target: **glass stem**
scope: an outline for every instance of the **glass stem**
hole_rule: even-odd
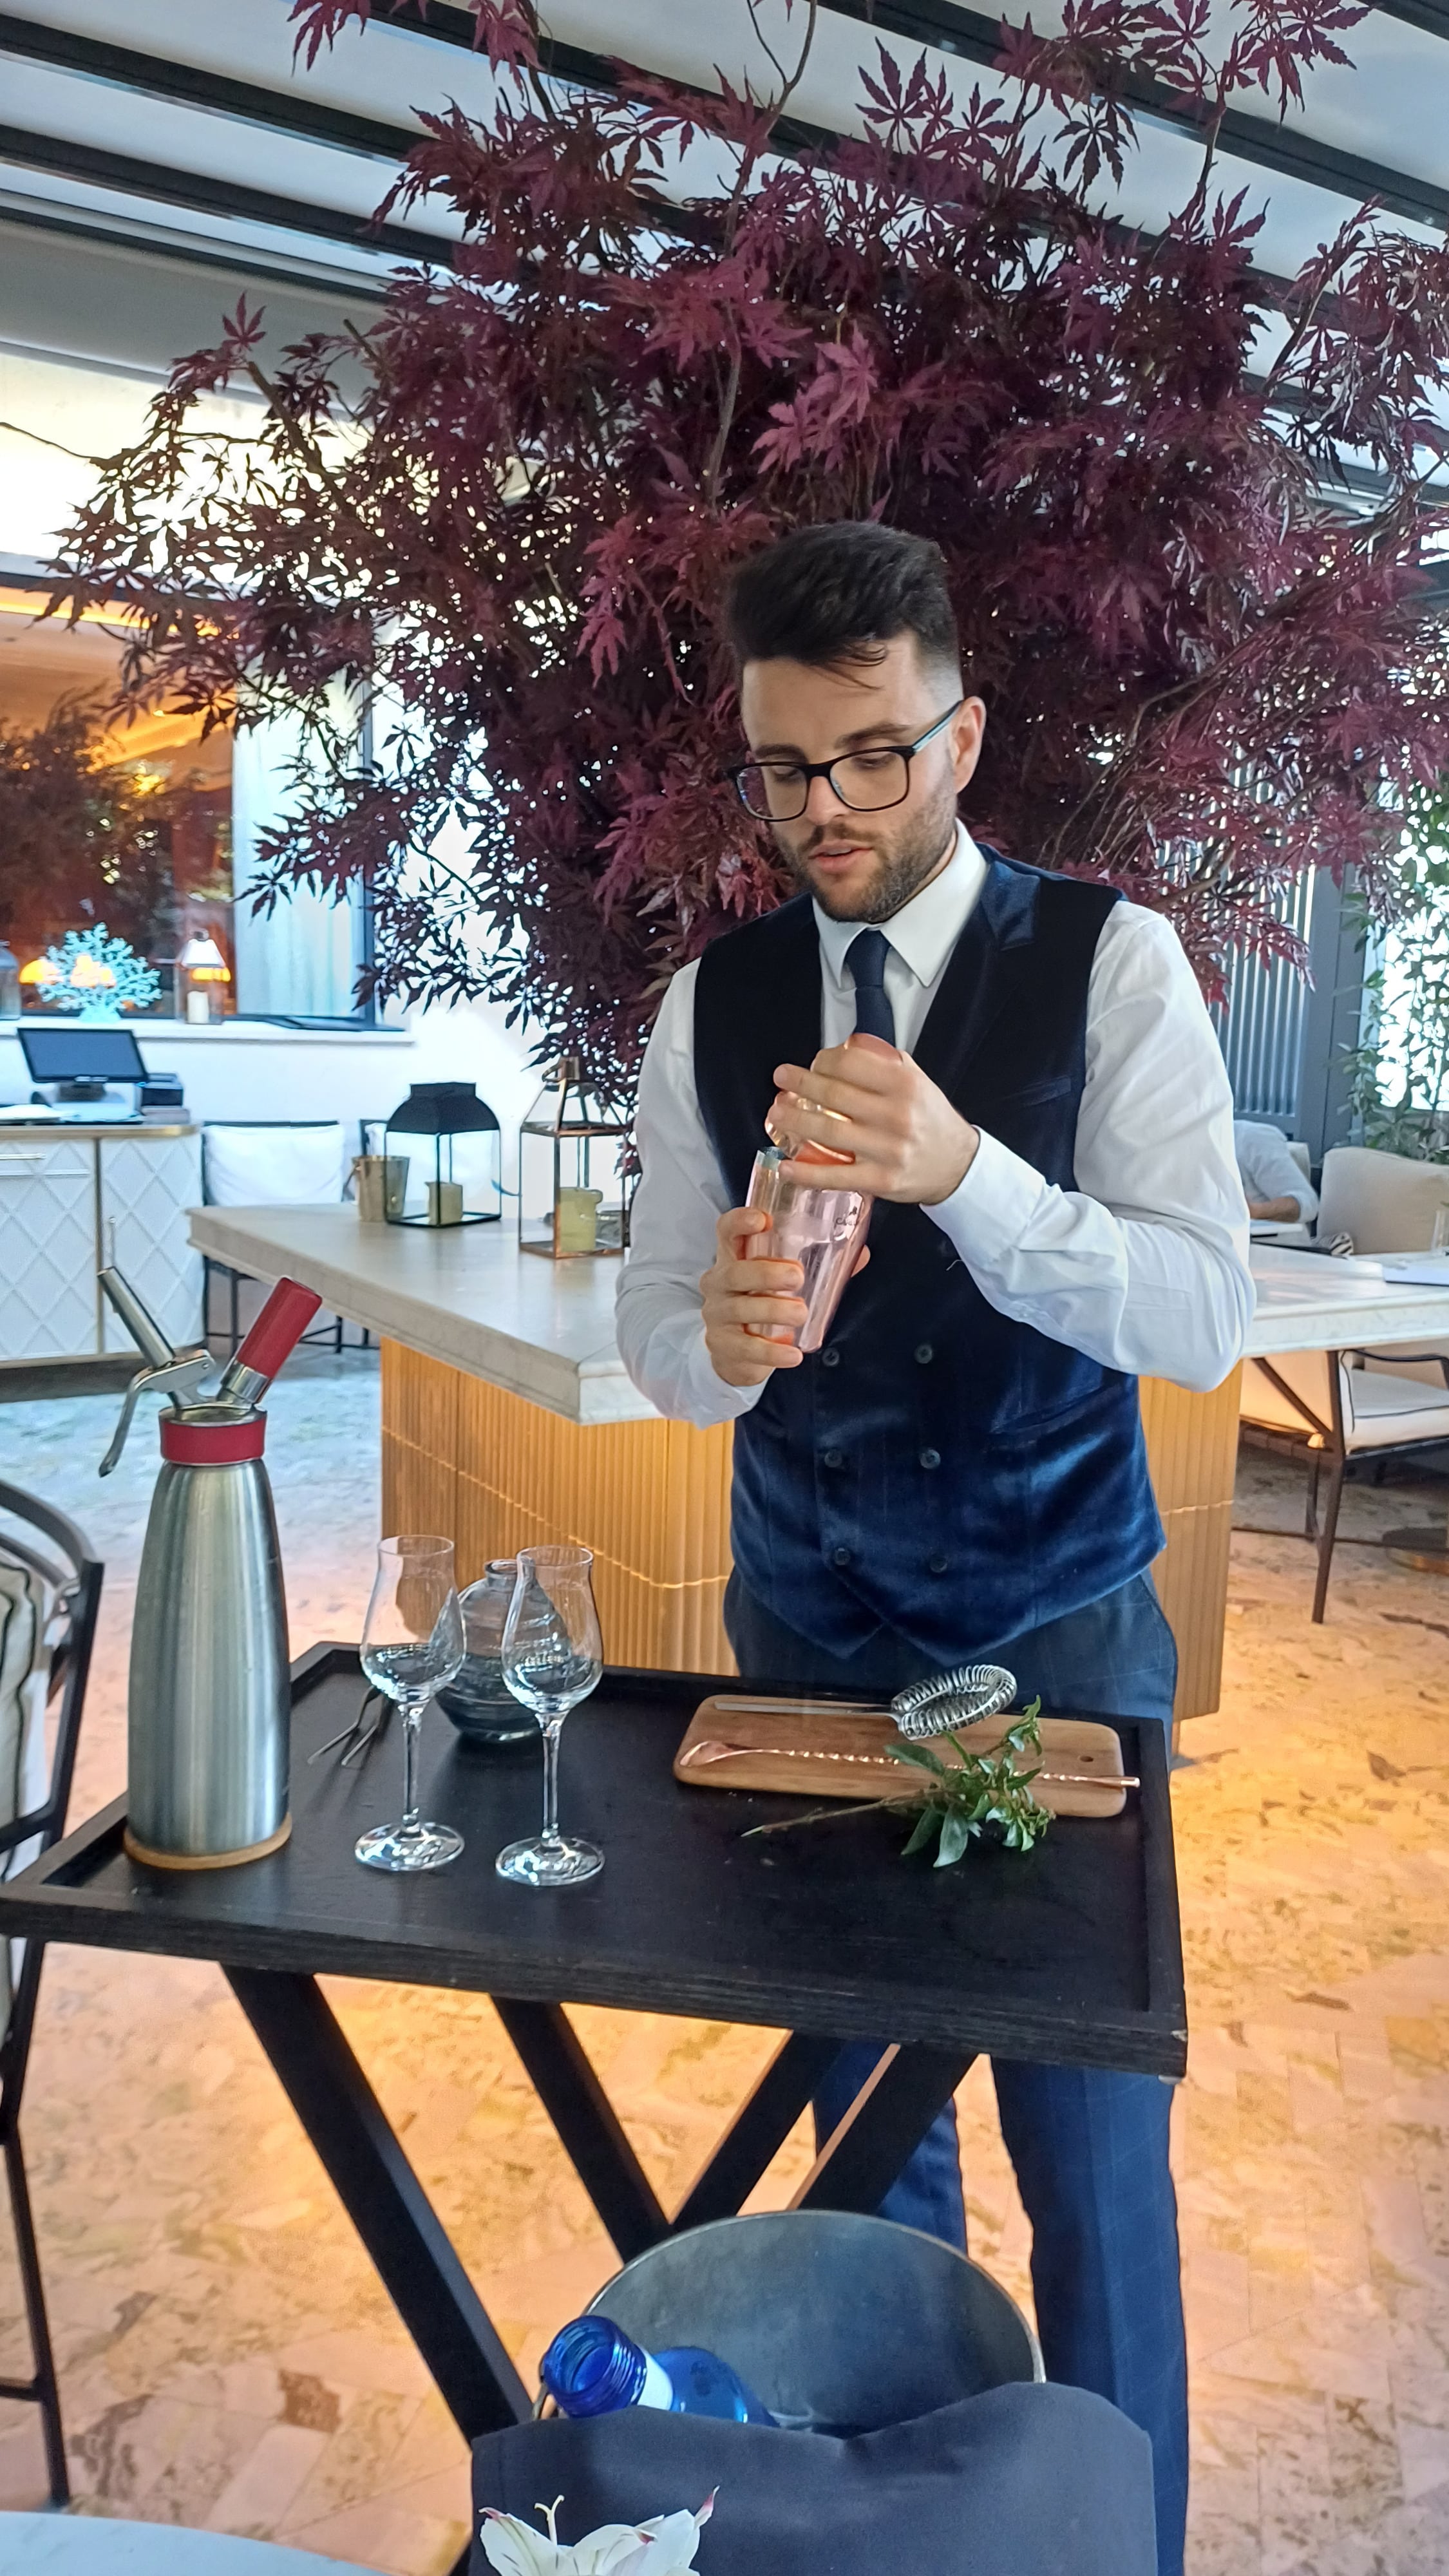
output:
[[[417,1702],[405,1704],[402,1711],[404,1726],[404,1809],[402,1824],[404,1830],[413,1828],[420,1822],[417,1795],[417,1748],[422,1716],[426,1703]]]
[[[540,1720],[543,1738],[544,1780],[544,1806],[542,1840],[547,1845],[555,1845],[561,1840],[558,1823],[558,1753],[563,1717]]]

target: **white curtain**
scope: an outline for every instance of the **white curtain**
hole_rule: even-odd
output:
[[[255,914],[248,895],[255,882],[258,838],[286,812],[292,791],[291,767],[301,747],[300,720],[284,716],[235,735],[233,750],[232,817],[236,1002],[240,1013],[295,1017],[337,1017],[352,1014],[360,921],[355,901],[334,902],[300,888],[278,902],[269,915]]]

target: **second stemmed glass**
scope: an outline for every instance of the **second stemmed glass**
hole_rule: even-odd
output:
[[[498,1855],[496,1868],[503,1878],[534,1887],[560,1887],[590,1880],[603,1866],[604,1853],[588,1840],[564,1838],[558,1827],[557,1786],[559,1738],[566,1713],[595,1688],[602,1674],[602,1642],[590,1578],[591,1550],[570,1544],[519,1551],[513,1598],[505,1627],[502,1654],[503,1678],[510,1692],[536,1715],[544,1739],[544,1816],[541,1836],[513,1843]]]
[[[405,1764],[404,1815],[397,1824],[374,1827],[356,1842],[355,1857],[367,1866],[392,1872],[434,1869],[456,1858],[464,1848],[463,1837],[453,1828],[420,1819],[416,1787],[417,1740],[423,1712],[436,1691],[456,1676],[464,1656],[464,1634],[454,1575],[453,1541],[433,1534],[382,1539],[378,1547],[378,1570],[365,1619],[361,1655],[362,1668],[373,1687],[398,1704],[403,1719]]]

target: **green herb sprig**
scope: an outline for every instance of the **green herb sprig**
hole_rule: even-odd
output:
[[[867,1803],[857,1802],[751,1827],[743,1839],[769,1835],[809,1824],[884,1810],[917,1816],[901,1856],[907,1858],[925,1849],[939,1836],[935,1868],[957,1864],[972,1843],[991,1828],[1008,1848],[1026,1853],[1042,1838],[1053,1818],[1035,1797],[1031,1785],[1042,1765],[1020,1772],[1015,1765],[1018,1754],[1041,1754],[1039,1697],[1014,1721],[990,1753],[973,1752],[968,1739],[952,1731],[945,1736],[961,1759],[949,1764],[925,1743],[900,1743],[886,1748],[890,1756],[924,1775],[908,1792]]]
[[[1039,1698],[1013,1723],[990,1754],[972,1751],[969,1739],[950,1731],[945,1738],[961,1759],[948,1764],[927,1743],[904,1743],[888,1747],[891,1757],[928,1775],[918,1795],[920,1813],[902,1854],[906,1858],[927,1848],[939,1836],[935,1867],[952,1866],[964,1856],[971,1841],[993,1828],[1007,1848],[1027,1852],[1040,1840],[1051,1820],[1051,1813],[1036,1800],[1031,1785],[1042,1765],[1019,1771],[1016,1758],[1021,1752],[1040,1754]]]

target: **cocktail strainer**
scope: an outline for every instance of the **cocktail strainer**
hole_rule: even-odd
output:
[[[956,1668],[908,1686],[892,1699],[889,1709],[900,1735],[913,1741],[968,1727],[1000,1712],[1009,1705],[1016,1691],[1016,1676],[1002,1667],[988,1664]]]

